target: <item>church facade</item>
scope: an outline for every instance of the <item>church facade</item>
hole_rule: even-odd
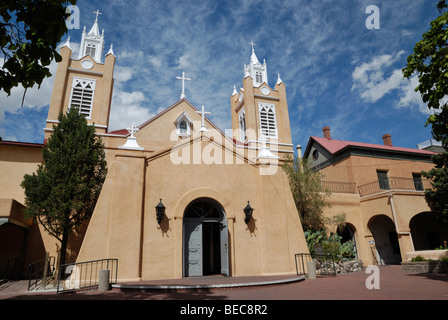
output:
[[[139,125],[131,124],[127,129],[112,131],[108,129],[114,78],[115,55],[112,47],[103,57],[104,33],[100,33],[97,19],[88,33],[84,27],[78,58],[73,58],[69,40],[63,46],[60,53],[63,59],[58,66],[45,129],[45,140],[51,135],[59,113],[65,113],[72,106],[77,106],[104,142],[108,169],[108,174],[92,217],[85,229],[78,236],[77,262],[113,258],[119,261],[118,280],[135,281],[147,279],[177,278],[215,274],[234,276],[292,274],[296,273],[294,254],[309,252],[286,175],[281,168],[285,155],[293,153],[285,86],[279,76],[274,89],[268,85],[266,62],[260,64],[253,48],[249,65],[244,67],[243,88],[234,91],[230,98],[231,131],[225,133],[206,117],[207,113],[204,106],[196,107],[188,101],[183,87],[181,98],[152,118]],[[45,249],[53,253],[55,248],[47,238]],[[183,74],[181,81],[188,80]]]

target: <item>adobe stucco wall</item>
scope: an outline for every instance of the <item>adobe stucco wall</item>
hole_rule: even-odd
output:
[[[171,161],[169,150],[156,153],[144,160],[141,152],[124,152],[109,163],[109,173],[87,232],[78,260],[83,261],[104,258],[119,258],[119,278],[129,280],[171,278],[181,278],[183,274],[183,216],[186,206],[195,199],[206,197],[216,200],[223,207],[228,224],[230,275],[294,274],[295,270],[294,253],[308,252],[303,232],[285,173],[279,168],[276,174],[267,176],[260,175],[260,167],[246,162],[238,165],[235,158],[232,164],[175,164]],[[194,140],[189,147],[203,150],[207,148],[223,148],[218,144],[207,140]],[[155,207],[161,199],[166,208],[166,217],[160,226],[156,221]],[[254,210],[253,221],[245,225],[243,209],[249,200]],[[229,150],[224,150],[222,156],[225,158]]]

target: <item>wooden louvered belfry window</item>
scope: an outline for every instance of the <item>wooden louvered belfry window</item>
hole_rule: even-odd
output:
[[[267,104],[261,103],[260,102],[259,107],[260,127],[262,136],[264,136],[270,138],[278,138],[278,134],[276,120],[275,105],[271,104]]]
[[[89,119],[91,118],[95,87],[95,80],[75,78],[73,82],[71,99],[70,102],[70,107],[74,107],[74,106],[79,108],[81,114],[85,115],[85,117]]]

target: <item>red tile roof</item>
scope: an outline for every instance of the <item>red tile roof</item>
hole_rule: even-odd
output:
[[[125,136],[129,135],[129,133],[127,129],[118,129],[120,130],[116,130],[106,133],[108,134],[121,135],[125,135]]]
[[[313,139],[321,145],[332,154],[334,154],[339,151],[345,148],[352,147],[364,148],[375,149],[386,151],[390,151],[399,152],[419,154],[426,155],[433,155],[437,153],[425,150],[408,148],[385,145],[374,144],[357,142],[353,142],[349,141],[329,139],[320,137],[316,137],[312,136],[311,138]]]
[[[24,142],[12,141],[0,141],[0,144],[3,145],[13,146],[26,147],[42,148],[44,145],[45,144],[35,143]]]

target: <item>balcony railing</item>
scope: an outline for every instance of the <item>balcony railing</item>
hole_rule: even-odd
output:
[[[390,190],[394,190],[417,191],[424,192],[425,189],[431,188],[430,181],[425,179],[420,181],[417,181],[411,178],[405,178],[391,177],[388,179],[383,179],[372,182],[362,185],[358,187],[358,191],[361,197],[377,194],[383,192]]]
[[[347,182],[327,181],[322,181],[322,188],[329,191],[333,193],[341,193],[356,194],[357,192],[356,187],[356,183]]]

